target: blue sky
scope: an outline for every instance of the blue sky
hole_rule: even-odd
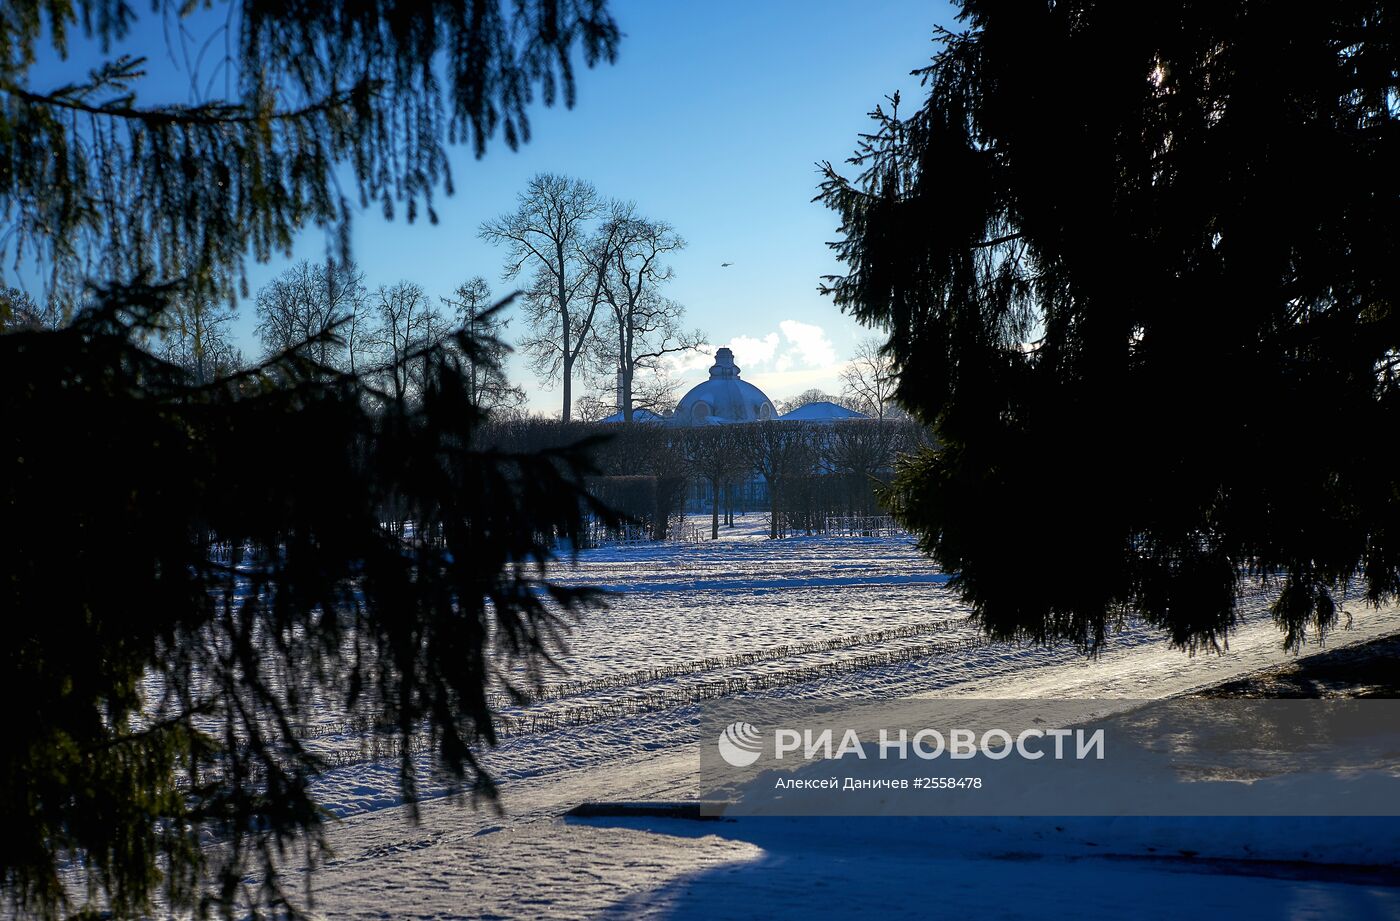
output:
[[[712,346],[732,345],[744,375],[779,401],[812,386],[838,392],[839,367],[866,332],[816,292],[819,279],[839,266],[824,243],[835,236],[836,216],[815,202],[816,162],[848,157],[870,109],[887,94],[900,89],[908,105],[922,98],[910,70],[928,63],[934,25],[957,25],[947,4],[897,0],[834,0],[671,2],[660,0],[613,0],[612,9],[625,35],[617,64],[579,72],[578,103],[573,109],[537,107],[532,113],[533,139],[514,153],[498,140],[479,161],[464,147],[451,152],[456,195],[437,199],[439,224],[386,222],[376,208],[359,215],[354,224],[353,249],[371,287],[407,278],[442,296],[470,276],[481,274],[503,294],[500,251],[476,239],[481,221],[512,209],[517,194],[533,173],[549,170],[588,179],[605,196],[634,200],[642,213],[671,222],[690,245],[672,261],[677,274],[668,293],[687,307],[686,326],[702,328]],[[558,412],[558,388],[544,388],[517,354],[508,370],[530,392],[532,410]],[[152,74],[158,76],[167,54],[160,24],[147,14],[133,43],[152,58]],[[84,73],[94,60],[79,51],[64,64],[35,71],[40,81]],[[321,231],[303,233],[293,258],[322,258],[327,244]],[[246,303],[236,326],[245,352],[257,354],[251,303]],[[249,269],[253,291],[287,266],[287,259]],[[704,377],[708,359],[691,361],[681,388]],[[140,98],[165,96],[154,87]]]

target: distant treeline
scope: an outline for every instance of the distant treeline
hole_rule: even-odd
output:
[[[633,539],[665,540],[675,535],[686,510],[711,512],[711,537],[717,536],[721,524],[732,524],[735,513],[761,509],[770,515],[770,537],[824,533],[829,519],[881,514],[878,489],[890,480],[897,458],[929,442],[927,430],[911,420],[845,420],[834,422],[775,421],[687,428],[661,424],[560,423],[546,420],[519,419],[491,423],[480,432],[486,446],[504,451],[531,452],[558,448],[586,439],[596,439],[596,473],[588,482],[594,496],[627,516],[626,524],[596,529],[593,542]]]

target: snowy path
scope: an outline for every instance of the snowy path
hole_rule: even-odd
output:
[[[1226,875],[1171,864],[1040,856],[1029,848],[992,858],[966,859],[956,855],[961,841],[929,839],[926,832],[918,838],[901,835],[864,843],[852,842],[849,828],[769,827],[748,834],[761,844],[758,854],[734,857],[715,867],[682,875],[655,889],[623,897],[597,915],[604,918],[685,919],[796,918],[967,919],[1130,918],[1143,921],[1175,921],[1183,917],[1317,920],[1400,918],[1400,890],[1339,882]],[[689,830],[656,822],[649,827],[682,836]]]
[[[1227,875],[1181,865],[1037,855],[1031,848],[991,858],[963,859],[956,856],[961,840],[898,837],[862,842],[850,839],[849,830],[771,827],[739,831],[753,841],[715,835],[699,824],[655,819],[644,826],[537,821],[487,831],[431,827],[364,855],[365,861],[341,863],[318,875],[318,910],[331,918],[707,918],[711,919],[843,917],[922,918],[1180,918],[1185,910],[1204,918],[1368,919],[1400,917],[1400,890],[1350,882]]]
[[[487,762],[503,783],[504,815],[434,799],[421,805],[421,825],[411,825],[395,796],[393,766],[372,762],[332,771],[320,792],[343,818],[330,834],[337,858],[315,875],[316,910],[329,918],[385,918],[764,917],[822,909],[840,917],[877,912],[892,918],[977,914],[982,917],[1055,917],[1124,906],[1124,893],[1146,894],[1134,916],[1166,917],[1174,892],[1187,887],[1208,917],[1400,917],[1399,891],[1330,880],[1242,879],[1132,863],[1053,858],[961,861],[959,843],[923,830],[891,839],[880,830],[853,844],[846,829],[828,830],[827,845],[816,827],[750,820],[723,824],[652,821],[637,825],[563,821],[559,815],[585,800],[682,799],[696,795],[695,706],[674,707],[509,739]],[[609,609],[576,630],[565,679],[610,676],[638,668],[960,616],[961,608],[907,541],[811,540],[770,543],[737,541],[584,554],[579,580],[628,588]],[[1284,661],[1276,627],[1256,613],[1231,638],[1228,654],[1188,657],[1140,628],[1122,635],[1098,661],[1086,662],[1073,651],[988,647],[781,684],[753,693],[777,695],[1148,698],[1185,692]],[[716,679],[708,673],[581,696],[594,701],[657,700]],[[810,665],[831,668],[868,648],[830,650],[722,671],[727,680]],[[1359,612],[1353,630],[1334,633],[1329,648],[1400,630],[1400,609]],[[881,650],[919,643],[922,637],[881,644]],[[950,634],[972,635],[958,624]]]
[[[1179,917],[1181,889],[1187,886],[1206,917],[1400,918],[1400,892],[1334,882],[1188,874],[1179,868],[1069,859],[970,861],[949,856],[961,840],[919,848],[904,838],[853,844],[843,828],[840,847],[814,851],[809,826],[758,825],[716,836],[708,824],[658,821],[619,827],[560,820],[558,815],[582,800],[680,799],[693,794],[698,759],[691,745],[665,750],[506,783],[504,818],[437,800],[423,805],[421,826],[410,826],[399,808],[350,817],[332,834],[340,859],[316,875],[318,909],[331,918],[449,917],[574,918],[598,913],[610,917],[767,917],[785,907],[798,917],[818,908],[834,916],[928,917],[931,897],[950,918],[974,910],[981,917],[1032,918],[1121,914],[1128,893],[1153,895],[1134,907],[1134,917]],[[1275,635],[1262,630],[1237,638],[1228,657],[1212,663],[1206,680],[1178,654],[1140,650],[1133,654],[1164,694],[1186,690],[1281,660]],[[1045,669],[1046,674],[976,686],[976,693],[1001,697],[1021,694],[1028,688],[1059,688],[1091,697],[1132,680],[1131,662],[1114,660],[1103,675],[1079,663]],[[1400,614],[1389,612],[1373,629],[1344,637],[1358,641],[1400,626]],[[997,875],[994,891],[988,890],[988,873]]]

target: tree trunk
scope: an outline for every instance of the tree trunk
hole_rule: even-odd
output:
[[[621,408],[624,422],[629,423],[634,422],[634,416],[632,390],[632,371],[625,367],[620,371],[621,381]]]
[[[779,494],[777,482],[774,480],[770,480],[768,486],[770,505],[770,539],[777,539],[779,535],[778,523],[779,507]]]
[[[654,541],[666,541],[669,536],[669,517],[672,507],[672,501],[675,496],[674,488],[676,484],[673,477],[655,477],[653,536]]]
[[[563,385],[563,404],[561,420],[564,424],[571,420],[571,382],[573,362],[569,308],[566,281],[567,263],[563,239],[556,236],[555,243],[556,255],[555,272],[557,304],[561,320],[562,363]]]
[[[633,380],[635,368],[633,361],[633,336],[630,328],[633,318],[629,310],[627,321],[623,329],[620,366],[622,411],[625,422],[630,423],[634,420],[633,401]]]
[[[720,482],[718,478],[711,478],[712,492],[712,518],[711,539],[716,540],[718,536],[719,524],[720,504],[721,500],[720,493]]]
[[[570,422],[571,416],[571,381],[573,361],[566,355],[563,361],[562,372],[563,394],[563,405],[561,415],[561,419],[564,424]]]

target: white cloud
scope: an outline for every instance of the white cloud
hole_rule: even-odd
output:
[[[745,379],[757,384],[776,399],[788,397],[813,385],[834,392],[839,391],[839,372],[844,363],[838,362],[835,349],[823,327],[794,320],[782,320],[778,330],[760,336],[738,335],[727,342]],[[668,369],[680,385],[678,393],[702,380],[713,363],[716,344],[704,344],[699,350],[667,355]]]
[[[797,365],[798,358],[804,368],[826,368],[836,363],[837,359],[835,349],[821,326],[803,323],[793,320],[784,320],[778,325],[790,345],[775,367],[781,372]],[[784,364],[783,358],[789,359]]]
[[[705,371],[713,364],[715,347],[707,344],[702,344],[698,349],[669,353],[664,360],[672,376],[684,375],[690,372]]]
[[[779,372],[762,372],[750,378],[746,373],[744,377],[765,392],[776,404],[789,399],[808,389],[816,388],[831,394],[838,394],[842,391],[838,368],[817,368]]]
[[[734,353],[735,362],[741,369],[748,368],[755,370],[766,366],[772,362],[780,343],[777,332],[770,332],[761,339],[742,335],[733,338],[728,345]]]

